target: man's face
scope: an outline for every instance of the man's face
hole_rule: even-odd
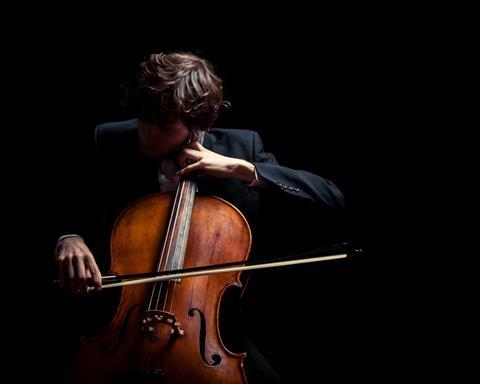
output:
[[[179,118],[178,120],[160,125],[160,124],[149,123],[139,119],[139,129],[140,149],[144,155],[150,158],[158,159],[167,156],[176,150],[190,135],[190,131]]]

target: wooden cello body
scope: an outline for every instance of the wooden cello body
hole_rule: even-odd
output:
[[[225,383],[238,384],[247,382],[243,367],[244,354],[235,354],[225,348],[219,332],[219,312],[223,294],[232,286],[241,287],[240,271],[160,283],[135,285],[123,287],[118,309],[104,334],[96,339],[83,339],[80,350],[66,371],[63,381],[67,383],[95,384],[100,383],[165,383],[180,384],[185,383],[208,384]],[[176,269],[247,260],[251,245],[251,232],[243,215],[232,205],[219,198],[208,196],[195,196],[195,182],[184,179],[175,193],[161,193],[145,197],[129,206],[117,219],[111,236],[111,272],[117,274],[127,274]]]

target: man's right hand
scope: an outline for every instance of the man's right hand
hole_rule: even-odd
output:
[[[67,237],[59,241],[55,251],[55,255],[59,273],[60,283],[61,287],[69,290],[75,295],[85,295],[88,291],[87,280],[92,278],[93,284],[97,291],[101,289],[101,274],[99,269],[91,252],[81,237],[76,236]]]

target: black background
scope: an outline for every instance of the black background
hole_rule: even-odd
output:
[[[389,280],[390,270],[382,268],[386,255],[381,251],[388,228],[383,221],[392,202],[385,202],[390,171],[383,161],[402,136],[401,128],[411,101],[406,99],[415,51],[405,56],[403,42],[395,35],[350,30],[304,44],[295,39],[280,42],[273,37],[259,41],[223,43],[215,46],[172,44],[148,35],[127,39],[119,35],[53,41],[46,37],[32,44],[32,51],[15,54],[12,64],[21,68],[15,123],[23,128],[15,134],[16,148],[24,149],[28,159],[14,175],[21,189],[20,199],[26,202],[26,213],[20,215],[19,232],[32,234],[27,240],[23,237],[18,241],[27,250],[34,243],[34,264],[36,289],[26,289],[31,308],[43,313],[36,326],[45,330],[33,350],[38,351],[48,344],[54,351],[49,363],[39,368],[48,378],[57,376],[67,354],[63,352],[75,320],[59,317],[58,310],[63,302],[48,284],[55,275],[52,249],[57,223],[68,211],[69,194],[87,184],[80,169],[91,160],[94,127],[97,123],[128,118],[118,104],[120,83],[133,72],[138,62],[149,52],[181,50],[190,51],[210,60],[225,83],[226,97],[233,107],[221,116],[215,126],[252,129],[260,132],[267,150],[274,153],[281,164],[314,172],[335,182],[346,193],[347,209],[337,214],[324,216],[323,212],[293,212],[286,207],[278,213],[271,230],[273,256],[340,241],[350,241],[365,253],[350,262],[267,272],[256,275],[246,309],[249,315],[245,329],[286,382],[306,382],[306,377],[346,377],[353,371],[366,378],[374,373],[365,352],[369,349],[376,359],[382,359],[382,349],[390,334],[379,335],[384,320],[383,303],[378,301],[376,286],[379,280]],[[19,290],[14,302],[23,300],[23,290]],[[20,346],[18,353],[23,356],[25,350]],[[74,203],[89,205],[88,200]],[[33,323],[27,319],[27,330]]]

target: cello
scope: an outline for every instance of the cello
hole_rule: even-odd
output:
[[[159,193],[144,197],[131,204],[120,215],[114,225],[111,237],[111,277],[126,281],[103,286],[108,287],[123,286],[117,311],[103,335],[94,339],[83,338],[80,349],[63,376],[63,383],[247,383],[243,365],[246,353],[231,353],[223,343],[219,332],[220,308],[224,294],[231,287],[242,287],[240,271],[344,258],[346,254],[277,262],[262,262],[239,267],[246,264],[252,243],[251,231],[245,218],[236,207],[222,199],[211,196],[197,196],[195,179],[182,178],[175,193]],[[150,274],[162,276],[129,280],[133,276],[151,275],[144,271],[157,271]],[[199,133],[199,142],[203,139],[204,132]]]
[[[231,353],[223,344],[218,327],[220,306],[223,294],[230,287],[242,287],[239,271],[212,275],[200,276],[194,279],[178,279],[138,285],[123,287],[116,312],[105,332],[100,337],[93,339],[82,338],[80,349],[63,376],[63,383],[196,383],[200,384],[229,383],[234,384],[247,383],[243,363],[246,353]],[[112,230],[110,250],[111,272],[118,274],[176,270],[204,265],[245,261],[249,255],[252,239],[250,228],[245,218],[239,210],[231,204],[217,197],[209,196],[196,196],[196,182],[191,178],[182,178],[175,193],[159,193],[142,198],[126,208],[117,219]],[[203,141],[203,131],[198,138]]]

